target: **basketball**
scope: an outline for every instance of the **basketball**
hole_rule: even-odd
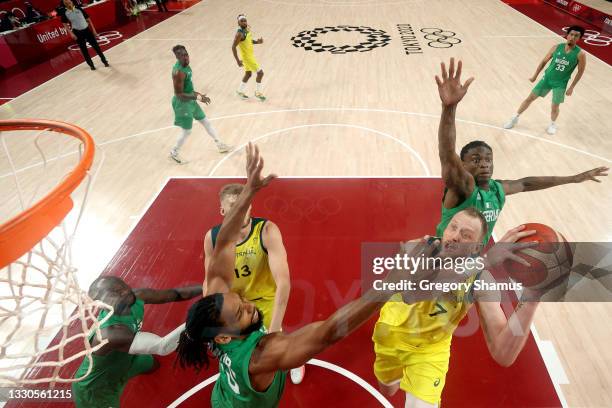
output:
[[[524,230],[536,230],[535,234],[518,240],[517,242],[530,242],[537,241],[538,245],[534,247],[521,250],[515,253],[531,264],[530,268],[512,260],[506,260],[504,263],[505,270],[511,278],[527,287],[534,289],[544,288],[561,277],[569,273],[573,259],[573,254],[570,246],[562,235],[548,226],[537,223],[527,223]]]

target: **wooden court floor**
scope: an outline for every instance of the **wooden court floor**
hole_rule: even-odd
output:
[[[550,138],[544,130],[549,121],[549,99],[535,102],[512,132],[501,128],[532,88],[528,79],[545,52],[561,38],[497,0],[369,0],[341,1],[263,0],[258,2],[206,0],[106,52],[112,68],[92,72],[83,64],[0,107],[0,118],[49,118],[75,123],[91,132],[99,146],[98,161],[105,156],[89,204],[76,256],[83,287],[99,274],[139,216],[169,176],[230,176],[243,174],[242,152],[221,156],[198,123],[182,152],[191,163],[177,167],[166,158],[179,133],[173,124],[171,68],[175,60],[170,48],[183,43],[190,53],[195,88],[210,95],[213,104],[204,108],[223,140],[237,147],[256,139],[265,155],[267,168],[284,176],[440,176],[437,148],[437,129],[440,105],[433,76],[439,71],[439,63],[453,57],[463,59],[465,75],[477,78],[458,110],[457,147],[475,139],[485,140],[495,151],[495,177],[505,179],[536,175],[568,175],[612,163],[611,125],[612,79],[608,65],[590,55],[586,73],[573,94],[561,107],[558,135]],[[569,406],[612,407],[612,353],[608,347],[612,332],[612,305],[597,303],[542,304],[534,322],[540,339],[552,341],[569,382],[561,387]],[[494,232],[499,236],[517,224],[535,220],[553,226],[573,241],[610,241],[612,237],[612,190],[610,179],[510,197]],[[239,100],[234,93],[242,75],[230,52],[238,13],[246,14],[255,37],[264,37],[264,44],[255,46],[256,57],[263,68],[266,103]],[[373,32],[378,47],[366,52],[333,53],[308,50],[293,45],[299,33],[319,29],[322,44],[359,44]],[[421,29],[451,30],[461,42],[446,48],[432,48]],[[8,140],[17,168],[37,163],[33,148]],[[420,49],[407,55],[399,29],[413,29]],[[28,183],[41,177],[34,167],[21,173]],[[0,190],[5,197],[13,188],[7,177],[1,177]],[[363,29],[348,31],[323,30],[344,25]],[[2,155],[0,177],[8,172],[8,164]],[[247,91],[252,96],[255,86],[252,78]],[[430,210],[438,213],[440,204],[434,201]]]

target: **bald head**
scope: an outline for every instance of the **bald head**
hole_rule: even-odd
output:
[[[116,312],[120,312],[127,307],[128,308],[136,301],[136,297],[133,292],[131,287],[120,278],[112,276],[104,276],[96,279],[89,287],[88,294],[92,299],[101,301],[115,308]]]

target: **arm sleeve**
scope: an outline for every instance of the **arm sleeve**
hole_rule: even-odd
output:
[[[161,337],[155,334],[147,332],[139,332],[135,335],[129,350],[129,354],[152,354],[165,356],[175,351],[177,347],[180,335],[185,329],[185,324],[182,324],[164,337]]]

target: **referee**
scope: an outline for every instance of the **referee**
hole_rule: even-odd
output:
[[[86,43],[87,41],[92,46],[105,66],[109,68],[109,64],[104,55],[96,39],[97,33],[93,24],[90,19],[88,14],[79,6],[75,6],[72,0],[63,0],[63,6],[57,10],[66,29],[77,43],[85,59],[91,70],[96,69],[89,54]]]

